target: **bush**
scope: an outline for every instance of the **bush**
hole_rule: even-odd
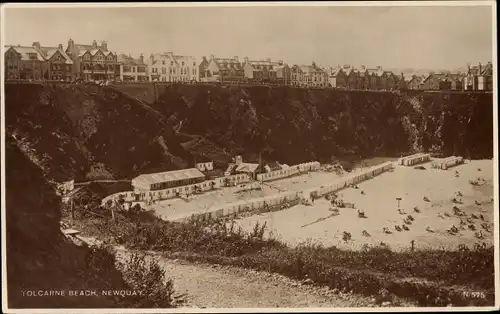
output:
[[[118,262],[118,269],[122,271],[125,281],[135,290],[143,292],[137,299],[139,307],[148,308],[172,308],[177,306],[183,300],[175,299],[174,294],[173,283],[171,279],[165,279],[165,272],[154,258],[141,253],[131,253],[124,262]]]
[[[494,270],[493,247],[479,245],[454,251],[420,250],[412,252],[394,252],[387,246],[382,243],[372,248],[366,247],[359,252],[342,250],[334,247],[327,248],[309,244],[293,248],[273,239],[263,239],[265,225],[256,225],[248,235],[239,228],[235,228],[235,224],[219,219],[209,219],[205,221],[197,218],[185,223],[170,222],[151,217],[146,220],[138,215],[132,223],[126,224],[117,222],[107,223],[104,227],[108,233],[119,232],[121,241],[125,246],[135,249],[167,252],[192,261],[201,261],[274,272],[297,279],[309,278],[317,283],[370,296],[377,296],[378,291],[383,288],[396,296],[413,299],[423,306],[444,305],[451,303],[455,305],[484,305],[492,300],[491,292],[494,288]],[[449,290],[453,286],[460,286],[486,293],[487,299],[473,299],[460,292]],[[405,282],[406,278],[418,278],[417,282]],[[437,286],[436,282],[440,282],[441,286]]]

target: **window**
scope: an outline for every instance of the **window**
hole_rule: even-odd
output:
[[[184,66],[184,62],[182,62],[182,66]]]
[[[196,75],[196,69],[193,69],[192,73],[193,71],[193,75]]]
[[[193,62],[193,66],[196,66],[196,62]]]
[[[172,68],[169,68],[169,74],[172,74]]]
[[[162,68],[162,74],[166,74],[166,68]]]
[[[162,64],[165,65],[165,61],[163,59]]]
[[[172,60],[170,64],[171,64],[172,67],[174,64],[174,62]]]

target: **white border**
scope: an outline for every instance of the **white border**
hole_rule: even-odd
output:
[[[4,8],[53,8],[138,7],[257,7],[266,6],[270,7],[291,6],[323,7],[328,6],[370,7],[375,6],[408,6],[412,7],[427,6],[492,6],[492,34],[494,74],[493,81],[494,91],[493,95],[494,115],[494,188],[494,209],[495,283],[495,306],[487,307],[456,307],[446,308],[438,307],[406,308],[402,307],[396,308],[281,308],[271,308],[191,309],[186,308],[174,309],[8,309],[7,304],[7,293],[5,256],[6,252],[5,232],[6,228],[5,217],[5,152],[5,113],[4,76],[4,54],[0,55],[1,87],[0,127],[1,143],[1,194],[2,268],[2,312],[7,313],[157,313],[161,312],[168,313],[211,313],[218,312],[222,313],[255,312],[274,312],[278,313],[293,312],[399,312],[415,311],[428,312],[469,311],[490,311],[500,308],[499,245],[499,234],[498,223],[499,219],[498,202],[499,193],[498,188],[499,184],[498,173],[498,116],[498,80],[496,75],[497,57],[497,36],[496,1],[490,1],[357,1],[351,2],[347,1],[329,2],[264,2],[254,3],[248,2],[230,3],[204,2],[196,3],[102,3],[56,3],[2,4],[0,19],[1,23],[0,30],[0,41],[2,49],[5,29]]]

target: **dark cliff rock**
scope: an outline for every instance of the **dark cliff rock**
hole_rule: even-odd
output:
[[[412,91],[399,93],[371,91],[347,91],[256,86],[252,87],[232,87],[181,85],[175,85],[161,89],[157,88],[157,100],[150,105],[167,117],[182,123],[181,132],[203,135],[208,140],[223,148],[242,151],[248,155],[255,154],[262,150],[264,158],[291,164],[307,160],[329,161],[333,158],[348,158],[352,157],[367,158],[375,156],[398,156],[418,150],[423,150],[445,155],[457,154],[472,158],[493,158],[493,98],[491,93],[435,92]]]
[[[410,91],[398,93],[374,91],[348,91],[265,86],[227,87],[208,85],[163,85],[143,84],[102,87],[86,85],[53,86],[21,85],[6,86],[7,131],[15,137],[18,145],[51,177],[64,176],[80,179],[132,177],[140,173],[175,169],[192,165],[194,158],[210,158],[223,167],[234,154],[241,154],[247,160],[257,161],[260,151],[264,160],[293,164],[310,160],[322,161],[360,159],[378,156],[393,157],[424,150],[440,155],[461,155],[468,158],[493,158],[493,97],[491,93],[433,92]]]
[[[119,299],[102,296],[100,292],[109,289],[118,290],[131,288],[123,281],[121,273],[114,268],[94,269],[88,262],[90,252],[88,248],[77,246],[65,238],[60,230],[60,199],[56,194],[53,187],[46,181],[42,172],[17,146],[13,138],[6,138],[6,246],[8,302],[10,308],[72,308],[117,307],[121,304]],[[68,291],[93,290],[98,292],[98,296],[88,297],[77,296],[71,298]],[[64,292],[66,296],[29,296],[28,293],[51,292]]]
[[[143,172],[183,168],[187,165],[186,161],[191,161],[191,156],[182,148],[172,128],[168,126],[162,115],[140,101],[108,87],[71,85],[6,84],[6,129],[15,139],[19,147],[38,165],[44,170],[45,175],[54,180],[63,180],[67,178],[74,178],[79,181],[101,178],[122,178],[131,177]]]

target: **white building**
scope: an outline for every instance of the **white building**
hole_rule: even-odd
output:
[[[211,162],[202,162],[196,163],[196,167],[199,171],[203,172],[205,171],[209,171],[213,170],[213,162],[209,161]]]
[[[121,81],[148,81],[147,70],[146,64],[144,63],[144,59],[142,53],[138,59],[133,58],[124,54],[118,55],[119,73],[119,77]]]
[[[150,81],[167,82],[192,82],[199,81],[199,71],[197,62],[195,58],[190,56],[181,56],[175,55],[171,52],[161,53],[151,54],[149,58],[145,61],[148,68],[148,76]]]

